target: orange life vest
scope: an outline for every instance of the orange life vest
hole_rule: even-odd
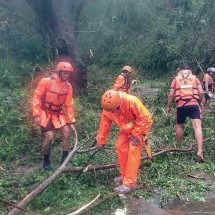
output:
[[[51,120],[55,128],[59,128],[67,124],[74,123],[75,121],[74,117],[73,104],[73,100],[72,96],[73,94],[73,90],[71,84],[67,81],[61,81],[57,74],[53,73],[48,77],[41,79],[34,93],[33,102],[33,117],[41,117],[40,126],[46,127],[49,121]]]
[[[191,74],[180,74],[176,76],[175,81],[176,79],[175,97],[175,102],[177,103],[180,101],[185,101],[185,103],[181,106],[183,106],[188,103],[193,99],[196,99],[199,103],[199,95],[197,86],[196,81],[196,76],[195,76]]]
[[[192,71],[190,70],[180,70],[177,75],[184,74],[192,74]]]
[[[131,85],[131,81],[129,80],[128,76],[123,73],[122,74],[125,79],[125,82],[123,86],[123,90],[124,88],[126,93],[127,91],[127,94],[130,90]]]
[[[124,92],[129,93],[130,91],[131,81],[129,79],[128,75],[127,75],[123,73],[119,74],[122,76],[123,76],[124,80],[124,82],[122,86],[120,86],[119,90]],[[115,78],[115,82],[116,80],[118,78]]]
[[[68,93],[69,82],[65,82],[65,84],[63,87],[59,87],[57,83],[57,81],[54,76],[51,75],[49,84],[47,84],[46,89],[46,91],[42,99],[43,104],[42,105],[42,109],[47,112],[52,113],[58,114],[61,112],[63,104],[64,104],[66,97]]]
[[[205,83],[206,81],[205,80],[207,75],[209,79],[208,85],[208,89],[209,91],[213,91],[214,89],[214,83],[213,79],[209,74],[205,74],[203,78],[203,90],[206,90]]]

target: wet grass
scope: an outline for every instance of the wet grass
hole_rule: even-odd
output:
[[[11,87],[6,90],[1,89],[0,94],[0,120],[2,125],[0,143],[0,166],[4,169],[0,171],[0,199],[5,199],[16,204],[32,190],[47,178],[52,172],[44,172],[41,168],[41,157],[40,145],[41,139],[39,129],[32,125],[31,116],[31,94],[29,90],[27,92],[21,85],[15,88]],[[131,194],[136,197],[154,198],[153,190],[159,197],[159,203],[162,208],[168,205],[177,195],[184,199],[198,200],[204,201],[206,193],[215,190],[214,181],[208,184],[206,180],[197,179],[193,180],[190,176],[197,172],[202,172],[215,177],[215,162],[214,153],[215,149],[214,140],[215,135],[214,126],[214,113],[210,114],[205,114],[203,118],[203,130],[205,138],[211,137],[204,145],[205,155],[207,162],[199,164],[196,160],[196,150],[189,153],[172,153],[154,158],[154,162],[146,161],[142,163],[139,176],[140,185],[144,189],[140,189]],[[30,204],[29,209],[35,211],[40,214],[65,214],[70,213],[93,199],[100,193],[102,199],[112,193],[112,178],[119,174],[118,169],[114,169],[82,174],[78,181],[73,181],[77,174],[73,173],[61,176],[42,194]],[[92,85],[89,90],[89,94],[75,99],[75,106],[77,122],[76,126],[78,130],[80,144],[84,144],[84,148],[89,148],[92,144],[94,139],[90,138],[98,129],[101,111],[100,104],[100,98],[102,94],[109,86],[113,74],[111,73],[101,77],[102,71],[94,67],[91,68],[90,79],[93,84],[98,82],[100,86]],[[156,98],[146,98],[142,97],[143,102],[150,110],[153,114],[154,122],[154,126],[150,137],[152,148],[154,152],[170,147],[178,147],[175,138],[175,115],[166,115],[164,111],[166,106],[167,83],[159,93]],[[118,196],[90,210],[87,214],[109,214],[119,207],[122,207],[122,201]],[[99,152],[92,160],[92,164],[105,164],[118,162],[117,161],[114,149]],[[58,133],[56,139],[53,145],[52,156],[53,165],[55,170],[59,167],[61,152],[61,139]],[[188,147],[190,143],[195,142],[191,123],[187,123],[185,130],[184,147]],[[91,155],[89,153],[75,155],[69,165],[72,166],[82,166],[84,162]],[[117,135],[118,129],[114,126],[108,142],[108,146],[114,146]],[[0,211],[4,214],[8,205],[0,203]]]

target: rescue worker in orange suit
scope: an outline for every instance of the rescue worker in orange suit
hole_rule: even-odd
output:
[[[171,105],[174,99],[177,105],[177,116],[176,135],[176,139],[179,144],[182,145],[183,139],[183,133],[186,119],[188,116],[191,120],[195,133],[195,138],[197,143],[198,149],[197,155],[200,160],[204,162],[203,153],[203,140],[202,127],[201,122],[202,124],[202,118],[200,105],[202,101],[203,97],[203,90],[200,82],[196,76],[192,75],[192,72],[187,64],[184,64],[179,72],[172,82],[170,91],[168,97],[167,112],[170,113],[171,111]]]
[[[107,141],[108,135],[111,129],[112,123],[114,123],[120,127],[120,131],[116,145],[116,150],[121,171],[121,175],[115,178],[114,177],[114,182],[121,183],[121,185],[114,188],[115,192],[123,194],[129,193],[136,185],[137,181],[138,170],[140,165],[142,148],[145,142],[148,144],[148,134],[151,129],[153,122],[151,113],[147,109],[137,97],[123,92],[113,90],[109,90],[104,93],[101,101],[103,109],[97,140],[97,148],[103,148]]]
[[[210,104],[211,102],[211,98],[213,94],[212,93],[214,90],[214,84],[213,75],[215,72],[215,68],[211,67],[207,69],[207,74],[204,75],[203,80],[204,99],[204,107],[205,111],[211,112]]]
[[[70,135],[70,127],[74,127],[73,123],[76,121],[74,117],[73,104],[73,89],[71,85],[68,81],[69,76],[73,72],[73,68],[71,64],[67,62],[60,62],[57,66],[57,71],[52,73],[49,77],[43,78],[40,81],[34,93],[33,102],[33,117],[35,123],[41,126],[41,130],[45,137],[42,143],[42,147],[44,156],[43,167],[46,170],[51,170],[50,153],[53,140],[53,134],[55,129],[59,129],[62,134],[63,156],[62,154],[61,164],[65,160],[68,154],[69,149]]]
[[[128,93],[130,93],[131,82],[129,78],[129,77],[132,72],[132,68],[129,66],[124,66],[122,69],[122,73],[117,77],[114,84],[113,89],[117,91],[122,91]]]

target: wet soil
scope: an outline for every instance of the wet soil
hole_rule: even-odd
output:
[[[204,201],[194,201],[187,199],[182,199],[176,198],[164,209],[159,208],[159,196],[154,196],[152,200],[148,201],[143,198],[138,198],[131,195],[124,196],[124,195],[121,196],[123,204],[124,204],[124,208],[115,211],[114,215],[195,215],[215,215],[215,193],[207,193],[205,197]],[[156,96],[159,90],[159,89],[155,88],[151,88],[144,86],[139,85],[135,85],[132,90],[134,95],[141,96]],[[211,185],[215,183],[215,177],[209,175],[202,172],[192,172],[189,176],[190,180],[204,180],[205,184]],[[213,104],[215,103],[215,99],[213,99]]]
[[[166,211],[169,212],[166,214],[171,214],[171,212],[178,211],[186,215],[194,215],[192,214],[201,215],[205,215],[203,214],[211,215],[215,215],[215,193],[208,193],[205,198],[205,202],[199,201],[180,201],[177,199],[176,198]]]
[[[205,202],[197,201],[180,201],[179,199],[175,199],[166,209],[161,209],[158,204],[157,200],[155,199],[148,201],[143,198],[138,198],[130,196],[123,197],[123,201],[124,207],[123,209],[119,209],[115,211],[114,215],[195,215],[193,214],[200,215],[215,215],[215,193],[208,193],[205,198]]]
[[[201,201],[195,201],[188,199],[183,199],[175,198],[165,209],[161,209],[159,205],[159,195],[154,195],[150,201],[145,200],[143,197],[139,198],[135,197],[131,195],[121,195],[122,201],[125,208],[115,212],[114,215],[195,215],[215,215],[215,192],[209,192],[211,193],[206,193],[205,198]],[[215,182],[215,177],[210,175],[203,172],[197,172],[193,171],[189,176],[190,180],[204,180],[205,183],[212,186]]]
[[[123,201],[124,205],[127,210],[125,214],[128,215],[164,215],[165,211],[162,210],[158,205],[155,199],[151,201],[148,201],[143,198],[137,198],[130,196],[126,196],[126,197]]]

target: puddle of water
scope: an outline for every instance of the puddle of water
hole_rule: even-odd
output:
[[[205,202],[195,201],[190,201],[192,202],[186,201],[180,201],[177,199],[175,199],[171,205],[170,205],[166,211],[168,212],[169,211],[177,210],[185,213],[186,214],[207,215],[215,215],[215,193],[208,193],[206,197],[205,198]]]
[[[114,215],[127,215],[127,208],[126,207],[123,209],[117,209],[114,213]]]
[[[147,201],[143,198],[137,198],[130,196],[126,196],[122,199],[124,206],[125,204],[126,211],[125,215],[163,215],[166,213],[160,208],[159,208],[158,204],[153,201]]]
[[[215,215],[215,193],[208,193],[205,198],[205,202],[195,201],[180,201],[179,199],[175,199],[166,209],[161,209],[159,206],[157,197],[149,201],[148,201],[143,198],[137,198],[132,196],[126,195],[128,196],[123,196],[122,200],[124,205],[124,209],[119,209],[113,214],[116,215]]]

